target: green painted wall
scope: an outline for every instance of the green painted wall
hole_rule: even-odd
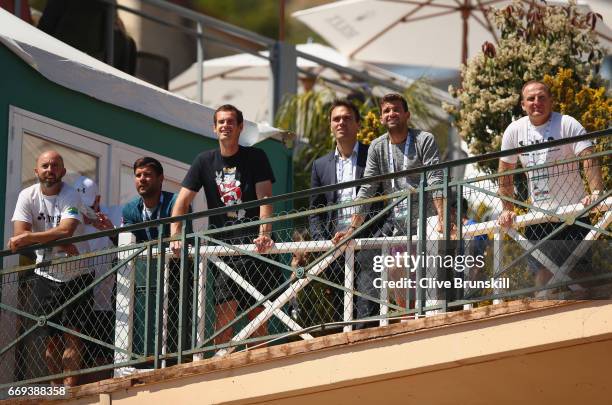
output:
[[[86,95],[64,88],[48,80],[29,66],[4,46],[0,44],[0,130],[5,135],[0,137],[0,154],[3,158],[0,167],[0,192],[6,196],[6,164],[9,110],[10,105],[80,128],[190,164],[199,151],[217,147],[216,140],[173,127],[138,113],[99,101]],[[257,145],[265,150],[269,158],[277,180],[274,186],[274,194],[281,194],[291,190],[291,152],[276,140],[267,140]],[[0,215],[4,216],[5,201],[1,198]],[[284,206],[276,209],[288,209]],[[0,224],[3,229],[4,220]]]

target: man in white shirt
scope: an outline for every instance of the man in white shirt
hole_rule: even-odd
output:
[[[8,247],[14,251],[36,243],[45,243],[73,236],[82,220],[79,212],[80,198],[73,189],[62,181],[66,171],[62,157],[56,151],[45,151],[38,157],[34,171],[40,182],[25,189],[20,192],[13,216],[13,237],[9,238]],[[39,276],[31,282],[38,283],[44,293],[36,298],[43,304],[41,310],[46,316],[58,308],[92,282],[94,277],[89,269],[70,263],[65,266],[40,266],[34,272]],[[45,355],[49,374],[56,374],[80,369],[82,360],[82,340],[75,336],[52,327],[47,327],[50,336],[47,342]],[[78,300],[55,316],[50,320],[73,330],[80,331],[90,311],[91,305],[90,294],[85,294]],[[62,255],[74,256],[79,254],[77,247],[71,244],[53,248],[37,249],[37,263]],[[71,386],[77,383],[77,376],[65,377],[63,384]]]
[[[600,166],[595,158],[582,160],[591,193],[585,196],[585,191],[577,162],[561,164],[539,169],[529,169],[530,167],[575,157],[586,157],[593,152],[592,142],[588,140],[574,143],[500,158],[499,173],[515,169],[519,158],[522,166],[527,170],[530,199],[534,206],[553,211],[562,206],[580,203],[586,206],[596,201],[603,189],[603,185]],[[502,141],[502,150],[506,150],[581,135],[587,133],[581,124],[572,117],[553,112],[553,98],[549,89],[543,82],[531,81],[525,84],[521,92],[521,107],[527,115],[511,123],[504,133]],[[558,243],[553,246],[551,241],[543,246],[542,252],[559,265],[565,261],[571,251],[571,246],[567,243]],[[537,241],[543,239],[564,223],[541,223],[527,227],[525,233],[527,239]],[[571,225],[555,234],[552,238],[556,241],[581,240],[589,230],[578,225]],[[504,227],[511,227],[515,218],[514,203],[502,199],[503,209],[497,222]],[[530,258],[530,267],[535,270],[535,286],[542,286],[552,277],[551,273]],[[500,178],[499,192],[501,196],[513,197],[514,192],[513,175],[508,175]]]
[[[88,319],[87,335],[113,345],[114,336],[115,308],[114,295],[116,280],[116,273],[106,276],[112,267],[117,254],[105,254],[84,259],[89,262],[88,267],[94,271],[96,280],[103,277],[105,279],[93,288],[93,297],[92,312]],[[121,215],[121,207],[106,207],[101,205],[101,198],[98,187],[95,181],[85,176],[81,176],[74,182],[73,187],[82,200],[80,210],[83,215],[83,224],[79,226],[83,235],[95,233],[101,230],[114,229],[115,225],[120,223]],[[117,246],[117,237],[102,237],[84,241],[82,247],[78,244],[80,253],[102,251]],[[105,347],[92,343],[88,350],[92,355],[94,362],[93,366],[100,366],[112,361],[113,351]]]

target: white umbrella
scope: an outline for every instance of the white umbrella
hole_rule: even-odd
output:
[[[241,54],[213,59],[205,61],[203,65],[203,104],[214,108],[227,103],[234,104],[243,111],[245,118],[255,121],[269,121],[270,80],[271,74],[268,61],[265,57],[268,52],[262,52],[262,57],[249,54]],[[350,67],[357,70],[366,71],[373,76],[405,86],[410,84],[405,78],[388,71],[363,63],[352,61],[332,48],[316,43],[309,43],[296,46],[297,51],[311,55],[343,67]],[[169,85],[169,90],[194,100],[197,98],[197,82],[198,68],[197,62],[172,80]],[[347,78],[330,69],[325,68],[316,63],[304,58],[298,57],[296,62],[298,69],[305,70],[316,75],[348,83]],[[302,81],[301,91],[306,86],[312,85],[312,81],[305,80],[305,75],[300,74]]]
[[[508,0],[344,0],[296,12],[292,15],[322,36],[327,42],[349,58],[376,63],[421,65],[426,66],[457,69],[460,63],[475,55],[481,48],[484,41],[494,42],[496,38],[495,28],[486,11],[489,7],[500,8],[512,3]],[[599,21],[597,30],[605,45],[612,45],[612,31]],[[604,8],[604,2],[581,3],[582,12],[594,7]],[[567,4],[567,0],[548,1],[548,4]],[[610,0],[605,0],[609,7]],[[533,0],[522,0],[527,3]]]

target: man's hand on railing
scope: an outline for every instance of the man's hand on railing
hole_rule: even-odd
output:
[[[269,236],[265,234],[262,234],[253,240],[253,242],[256,246],[258,253],[265,253],[271,249],[274,244],[274,242]]]
[[[101,231],[105,230],[114,229],[114,226],[112,222],[108,217],[108,216],[100,212],[96,213],[97,218],[93,221],[89,220],[92,226]],[[87,223],[87,219],[85,222]]]
[[[581,204],[585,207],[594,203],[600,198],[601,192],[600,190],[594,190],[592,193],[586,196],[581,199]],[[593,208],[593,211],[597,211],[598,206],[597,208],[597,206]]]
[[[335,234],[331,240],[334,245],[336,245],[341,242],[340,241],[349,236],[353,233],[354,229],[355,228],[351,227],[344,231],[340,231]]]
[[[508,228],[512,227],[513,224],[516,216],[515,212],[511,210],[503,210],[499,217],[497,221],[500,226],[504,228]]]
[[[13,251],[14,252],[20,248],[30,245],[33,242],[30,240],[30,236],[32,232],[28,231],[27,231],[15,236],[11,237],[8,242],[7,247]]]
[[[350,227],[343,231],[340,231],[335,234],[331,240],[334,245],[336,245],[341,242],[345,238],[350,237],[355,231],[358,228],[362,225],[365,219],[361,214],[353,214]]]

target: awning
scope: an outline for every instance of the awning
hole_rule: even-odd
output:
[[[48,35],[4,10],[0,8],[0,42],[49,80],[69,89],[85,94],[99,100],[155,119],[169,125],[211,138],[216,139],[213,129],[213,109],[169,92],[125,73],[94,58]],[[276,131],[270,131],[270,126],[260,132],[256,123],[246,120],[240,140],[241,145],[249,146],[276,135]],[[240,103],[235,106],[240,109]]]

